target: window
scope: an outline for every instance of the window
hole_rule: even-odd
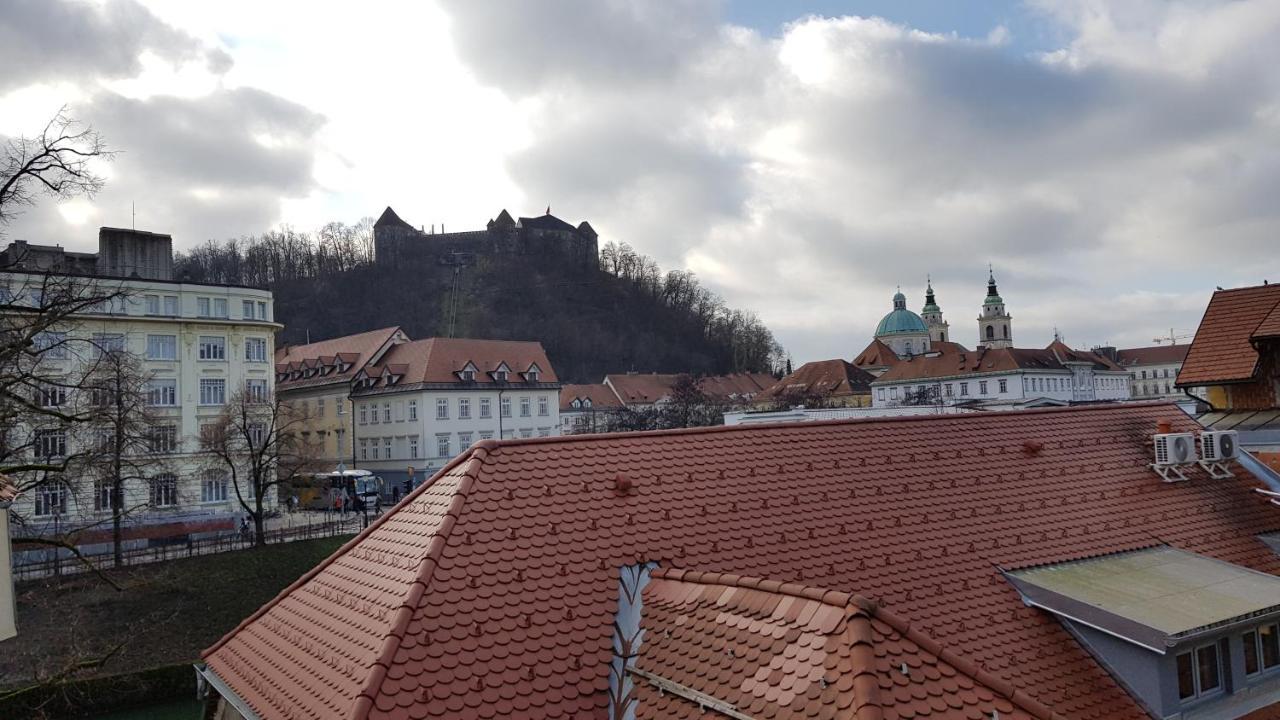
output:
[[[164,315],[168,316],[175,317],[179,314],[178,309],[178,296],[163,296],[163,307]]]
[[[1140,374],[1141,379],[1147,379],[1147,372],[1146,370],[1142,370]]]
[[[345,415],[346,403],[340,399],[335,403],[336,407],[336,414],[340,416]]]
[[[361,404],[359,407],[359,424],[363,425],[367,423],[367,405]]]
[[[480,398],[479,403],[479,417],[483,419],[491,418],[491,398]]]
[[[177,429],[175,424],[154,425],[148,429],[148,448],[150,452],[161,454],[173,453],[177,451]]]
[[[894,400],[898,399],[899,395],[899,388],[895,386],[890,388],[890,399]]]
[[[54,481],[41,486],[35,491],[34,506],[34,515],[39,516],[64,515],[67,511],[67,489],[61,481]]]
[[[995,336],[994,331],[994,326],[986,326],[986,339],[993,340]]]
[[[470,432],[459,433],[459,446],[460,450],[470,447],[473,441],[473,434]]]
[[[545,395],[538,398],[538,416],[549,416],[549,406],[548,399]]]
[[[267,440],[267,428],[265,423],[257,422],[247,424],[247,434],[252,448],[261,448],[265,447]],[[305,441],[305,436],[309,435],[309,433],[303,433]]]
[[[465,369],[460,372],[460,377],[462,381],[467,382],[473,382],[475,378],[475,371],[472,369]]]
[[[267,311],[267,303],[264,301],[257,301],[258,311],[258,319],[264,321],[268,320]]]
[[[341,456],[345,454],[344,446],[345,440],[345,429],[340,428],[335,430],[335,451],[338,456]]]
[[[210,298],[204,297],[197,298],[197,313],[199,317],[210,317],[211,313],[211,305]]]
[[[391,404],[388,402],[383,404],[383,420],[386,424],[392,422],[391,409]]]
[[[177,475],[166,473],[155,476],[149,480],[149,502],[152,507],[171,507],[177,505]]]
[[[508,397],[503,397],[500,401],[500,417],[507,418],[511,417],[511,399]]]
[[[531,411],[531,401],[529,397],[520,397],[520,413],[521,417],[530,417]]]
[[[201,503],[225,502],[228,497],[228,482],[224,473],[217,470],[208,470],[201,474]]]
[[[1252,675],[1265,670],[1269,670],[1280,667],[1280,624],[1273,623],[1251,630],[1243,634],[1243,640],[1245,659],[1245,671],[1247,675]]]
[[[416,400],[410,400],[408,403],[408,415],[410,421],[417,421],[418,417],[418,405]]]
[[[225,347],[225,338],[220,336],[200,336],[198,346],[198,356],[200,360],[226,360]]]
[[[419,459],[419,440],[417,435],[408,438],[409,457],[413,459]]]
[[[66,431],[60,427],[51,429],[36,429],[34,436],[34,445],[37,456],[41,458],[62,457],[66,455]]]
[[[436,420],[449,419],[449,403],[447,398],[438,398],[436,401]]]
[[[998,382],[998,392],[1002,394],[1008,392],[1008,382],[1004,379],[1000,379]]]
[[[987,381],[979,381],[979,395],[986,395],[988,392],[988,385]]]
[[[520,438],[531,438],[533,434],[533,430],[530,428],[524,428],[520,430]]]
[[[526,379],[530,382],[538,382],[539,376],[539,371],[535,368],[531,368],[526,374]]]
[[[264,379],[248,379],[245,384],[246,398],[249,402],[256,403],[265,403],[268,399],[268,382]]]
[[[99,480],[94,482],[94,510],[98,512],[110,511],[113,506],[112,499],[114,494],[112,484]]]
[[[884,401],[885,397],[884,388],[877,388],[877,400]],[[578,405],[578,401],[577,400],[573,401],[576,408]]]
[[[242,315],[243,319],[254,319],[254,302],[249,300],[242,300]]]
[[[151,406],[162,407],[172,407],[177,405],[176,398],[176,390],[177,382],[175,378],[150,379],[146,384],[147,404]]]
[[[497,370],[493,372],[494,381],[497,382],[503,383],[507,382],[508,376],[508,370]]]
[[[37,394],[36,400],[39,407],[46,408],[58,407],[66,403],[67,394],[65,387],[49,385],[41,387]]]
[[[155,316],[160,314],[160,297],[157,295],[151,295],[149,294],[144,296],[145,308],[145,315]]]
[[[488,440],[493,438],[493,431],[480,431],[480,440]]]
[[[147,335],[147,343],[146,356],[148,360],[158,360],[171,361],[176,360],[176,336],[172,335]]]
[[[393,440],[390,436],[383,439],[385,458],[389,460],[393,458],[392,450],[392,446]]]
[[[228,318],[228,301],[224,298],[213,298],[213,316],[216,318]]]
[[[267,342],[265,338],[247,338],[245,342],[245,360],[248,362],[267,362]]]
[[[94,347],[94,357],[100,357],[108,353],[121,352],[125,351],[125,337],[123,334],[105,333],[96,333],[92,336],[92,340]]]
[[[225,404],[226,394],[226,384],[224,379],[201,379],[199,382],[199,405],[221,405]]]
[[[1176,659],[1179,699],[1184,701],[1216,693],[1221,689],[1221,668],[1217,645],[1206,645],[1189,652],[1179,654]]]
[[[968,386],[968,382],[960,382],[959,385],[960,392],[960,396],[968,396],[969,394]]]
[[[368,447],[368,440],[365,438],[361,438],[359,441],[360,452],[360,456],[362,460],[369,460]]]
[[[45,357],[52,359],[64,359],[68,357],[67,347],[65,346],[66,334],[61,332],[45,331],[36,335],[34,339],[35,349]]]
[[[325,416],[326,408],[326,403],[324,397],[318,397],[316,403],[316,411],[317,417],[322,418]]]
[[[461,419],[471,419],[471,413],[470,398],[459,398],[458,403],[458,417]]]
[[[449,435],[444,434],[442,435],[437,435],[437,457],[444,458],[450,456],[450,446]]]
[[[949,397],[953,396],[953,384],[949,383],[944,385],[944,392],[945,396]]]

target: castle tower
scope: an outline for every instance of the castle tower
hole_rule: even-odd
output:
[[[991,349],[1012,347],[1011,317],[1007,312],[1002,299],[999,295],[992,271],[989,265],[989,275],[987,293],[983,303],[981,315],[977,318],[979,326],[979,335],[978,346]]]
[[[921,313],[921,317],[928,328],[931,342],[945,342],[949,340],[949,324],[943,318],[942,312],[935,299],[934,291],[931,285],[931,278],[927,278],[926,302]]]

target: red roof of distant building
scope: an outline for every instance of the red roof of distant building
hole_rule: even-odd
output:
[[[605,376],[605,383],[611,386],[625,405],[642,404],[652,404],[667,398],[679,377],[679,374],[635,373],[611,374]]]
[[[840,359],[808,362],[789,375],[776,382],[755,398],[760,401],[785,399],[789,396],[802,395],[818,395],[834,397],[844,397],[870,393],[870,383],[876,379],[871,374],[853,364]]]
[[[1184,361],[1191,345],[1165,345],[1117,350],[1117,356],[1120,366],[1125,367],[1140,365],[1165,364],[1180,363]]]
[[[935,650],[908,636],[932,656],[988,673],[979,685],[1004,686],[1068,718],[1147,718],[1146,713],[1051,614],[1027,607],[1000,572],[1164,544],[1278,575],[1280,558],[1256,536],[1280,526],[1280,511],[1253,491],[1257,480],[1236,465],[1234,478],[1214,481],[1193,465],[1188,482],[1164,483],[1148,467],[1157,420],[1170,419],[1174,432],[1191,432],[1197,424],[1171,404],[1131,403],[1044,410],[479,442],[364,532],[205,652],[207,665],[262,717],[420,718],[425,716],[558,718],[602,715],[607,704],[620,567],[642,562],[760,577],[824,588],[855,589],[935,643]]]
[[[905,621],[864,598],[845,592],[737,575],[658,568],[643,591],[641,628],[645,631],[636,662],[637,719],[706,719],[706,708],[694,700],[705,695],[754,717],[838,719],[989,717],[1019,718],[1050,717],[1050,711],[1014,692],[1013,687],[957,657]]]
[[[574,400],[590,399],[592,408],[599,409],[621,408],[622,403],[610,387],[604,384],[566,384],[560,388],[560,408],[562,412],[576,411],[583,408],[574,408],[572,404]]]
[[[345,373],[314,374],[309,377],[282,380],[277,383],[278,389],[285,390],[340,382],[346,383],[387,345],[399,337],[405,337],[399,326],[393,326],[296,346],[283,346],[276,349],[275,360],[277,373],[305,367],[319,367],[322,359],[329,363],[339,357],[351,366]]]
[[[904,381],[1023,370],[1066,370],[1066,363],[1080,362],[1092,364],[1096,371],[1120,371],[1124,369],[1108,359],[1090,351],[1075,350],[1056,340],[1045,349],[1007,348],[967,350],[952,343],[933,343],[936,351],[902,360],[876,379],[881,382]]]
[[[1251,340],[1280,333],[1280,285],[1263,285],[1215,292],[1207,307],[1177,380],[1178,387],[1250,381],[1254,376],[1260,358]]]
[[[442,338],[437,337],[399,344],[386,351],[377,364],[366,367],[366,374],[374,379],[385,371],[401,376],[397,385],[407,385],[419,383],[457,383],[461,381],[458,373],[469,367],[474,367],[474,382],[481,385],[491,385],[496,382],[491,374],[505,366],[509,373],[509,381],[515,383],[527,381],[522,375],[536,366],[538,383],[559,383],[541,343],[534,341],[520,341]]]
[[[901,360],[891,348],[878,339],[873,339],[869,345],[860,353],[856,356],[852,364],[863,369],[894,366]]]
[[[760,392],[774,384],[776,380],[773,376],[766,373],[734,373],[726,375],[705,377],[698,380],[698,388],[708,398],[725,401],[738,400],[749,400],[755,397]]]

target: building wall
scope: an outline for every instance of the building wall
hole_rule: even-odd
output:
[[[9,532],[9,508],[7,503],[0,503],[0,642],[16,635],[16,610],[11,570],[12,564],[10,555]]]
[[[91,338],[96,334],[123,335],[125,349],[143,359],[143,368],[152,379],[176,381],[176,404],[154,409],[164,420],[177,426],[178,452],[163,456],[164,467],[155,470],[177,474],[178,502],[175,506],[130,513],[135,522],[171,516],[180,513],[229,513],[237,510],[234,490],[228,487],[226,501],[202,502],[201,474],[211,463],[198,453],[200,425],[213,421],[225,406],[200,404],[200,380],[223,380],[228,399],[249,380],[264,382],[268,393],[274,389],[274,332],[281,327],[272,321],[273,311],[271,291],[251,288],[142,280],[100,280],[102,289],[121,287],[131,296],[101,313],[79,315],[62,328],[69,338]],[[55,519],[60,526],[93,522],[109,514],[94,511],[92,481],[66,478],[70,491],[66,514]],[[38,491],[25,492],[14,504],[14,511],[40,526],[56,524],[53,515],[35,515]],[[147,359],[148,335],[173,337],[175,346],[174,360]],[[150,487],[142,482],[130,482],[125,489],[125,507],[147,506]],[[199,353],[201,338],[223,338],[225,360],[200,360]],[[71,371],[74,365],[85,361],[83,344],[78,344],[75,354],[64,359],[47,359],[49,372]],[[7,285],[11,293],[38,286],[40,277],[10,272]],[[251,339],[265,344],[261,362],[246,360],[246,348]],[[251,316],[246,314],[245,301],[250,303]],[[171,306],[166,309],[166,298],[173,298]]]
[[[354,395],[352,399],[355,407],[355,467],[373,470],[389,482],[403,480],[410,466],[415,467],[415,479],[420,482],[471,445],[483,439],[502,439],[562,435],[558,387],[486,389],[474,387],[453,389],[415,389]],[[501,398],[509,398],[511,405],[511,417],[501,417]],[[437,408],[440,401],[445,403],[447,417],[438,419]],[[529,399],[529,417],[521,414],[522,398]],[[489,402],[489,417],[481,417],[482,403]],[[469,417],[460,416],[463,400],[469,407]],[[539,414],[540,400],[545,401],[546,415]]]
[[[910,392],[917,393],[922,388],[931,388],[944,404],[977,400],[1018,400],[1042,397],[1069,402],[1081,399],[1078,384],[1073,383],[1074,375],[1069,371],[1049,372],[1017,372],[976,374],[915,381],[878,381],[873,383],[872,407],[890,407],[901,404]],[[1129,384],[1127,373],[1113,372],[1109,373],[1092,373],[1091,397],[1083,399],[1116,400],[1129,399]]]
[[[1144,365],[1133,365],[1129,367],[1132,379],[1133,395],[1135,399],[1144,399],[1168,397],[1186,397],[1183,393],[1174,387],[1181,362]]]
[[[321,465],[336,465],[341,462],[350,466],[353,456],[352,405],[349,396],[349,383],[345,381],[319,386],[280,390],[280,399],[302,418],[298,424],[304,442],[314,443]]]
[[[1280,341],[1267,341],[1258,346],[1260,358],[1254,382],[1226,386],[1227,401],[1229,409],[1268,409],[1280,407]]]

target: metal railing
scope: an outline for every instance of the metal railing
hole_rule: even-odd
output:
[[[199,540],[176,538],[144,547],[127,549],[123,553],[123,565],[133,566],[183,558],[254,548],[255,532],[251,529],[246,533],[233,531],[225,534]],[[49,549],[49,557],[26,561],[15,554],[12,570],[14,582],[88,572],[91,567],[100,570],[109,570],[115,567],[114,554],[107,552],[77,557],[64,549]],[[363,527],[363,519],[360,514],[348,513],[345,517],[334,515],[331,519],[286,527],[267,529],[263,532],[266,545],[354,534]]]

